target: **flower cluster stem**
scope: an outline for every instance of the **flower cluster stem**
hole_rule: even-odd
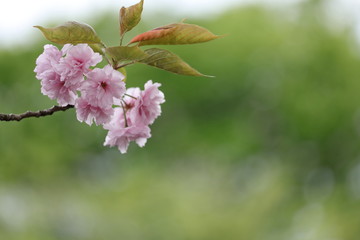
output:
[[[123,110],[125,125],[124,127],[127,128],[128,126],[128,124],[126,116],[126,109],[123,103],[124,102],[121,102],[121,106]]]

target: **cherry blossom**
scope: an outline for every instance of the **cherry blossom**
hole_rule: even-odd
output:
[[[107,107],[103,107],[93,104],[86,99],[82,97],[76,100],[75,105],[76,110],[77,118],[80,122],[84,122],[91,126],[94,121],[96,125],[104,124],[110,121],[112,116],[114,112],[114,110],[111,105]]]
[[[125,87],[125,83],[123,81],[124,75],[119,72],[114,70],[109,64],[102,69],[97,68],[93,70],[86,74],[87,80],[83,82],[81,88],[80,88],[82,96],[84,96],[95,105],[105,107],[113,105],[113,98],[117,98],[120,99],[126,91]]]
[[[77,119],[90,125],[94,124],[101,125],[108,131],[104,144],[112,147],[116,145],[121,153],[126,153],[129,146],[130,142],[134,141],[142,148],[151,136],[151,131],[149,127],[161,113],[161,104],[165,102],[164,93],[158,89],[161,85],[150,80],[144,84],[144,90],[137,88],[132,88],[126,89],[124,80],[125,76],[110,65],[100,68],[90,69],[103,60],[101,56],[93,51],[87,44],[80,44],[76,45],[66,44],[61,51],[54,46],[50,45],[46,45],[43,52],[36,61],[37,66],[35,67],[36,76],[41,82],[41,92],[50,98],[56,100],[59,104],[63,106],[68,104],[75,105]]]
[[[77,117],[80,122],[85,121],[88,125],[92,125],[93,121],[97,125],[106,123],[110,121],[113,110],[112,106],[114,103],[114,99],[121,99],[125,91],[125,83],[123,82],[124,76],[120,72],[116,71],[109,65],[106,65],[103,69],[97,68],[91,71],[86,75],[88,79],[83,82],[79,90],[81,91],[81,98],[77,100],[75,107],[77,112]]]
[[[145,88],[142,92],[136,89],[132,89],[128,94],[136,98],[137,99],[132,99],[127,103],[131,108],[129,115],[132,120],[138,124],[151,125],[157,117],[161,115],[161,109],[160,104],[165,103],[164,93],[158,89],[162,85],[158,83],[154,83],[150,80],[145,84]]]
[[[36,76],[41,82],[41,92],[45,95],[49,96],[49,98],[56,100],[61,105],[74,104],[77,97],[77,93],[84,79],[84,74],[89,72],[91,66],[94,66],[102,60],[101,54],[96,53],[86,44],[80,44],[76,45],[66,44],[61,51],[54,46],[49,44],[44,46],[44,52],[37,58],[34,72],[36,72]]]
[[[66,82],[61,79],[61,75],[56,70],[57,66],[59,65],[61,60],[64,53],[54,46],[52,45],[44,45],[44,52],[37,58],[36,63],[36,68],[33,70],[37,73],[36,76],[41,82],[41,92],[46,95],[51,99],[57,100],[60,105],[74,104],[77,97],[76,91],[76,87],[70,85],[66,85]]]
[[[120,106],[114,110],[114,114],[110,123],[103,125],[104,129],[109,130],[104,143],[104,146],[111,146],[109,147],[117,146],[121,153],[126,153],[129,145],[131,141],[135,141],[138,146],[142,147],[147,143],[147,139],[151,137],[150,128],[146,125],[134,125],[128,117],[126,121],[125,120],[124,110]]]
[[[42,80],[43,78],[43,74],[44,74],[48,71],[54,71],[54,67],[59,64],[61,58],[63,54],[62,53],[59,49],[52,45],[48,44],[44,46],[44,51],[36,60],[36,66],[34,70],[37,79]]]
[[[57,73],[54,71],[49,71],[51,70],[44,72],[42,75],[41,88],[41,92],[45,95],[47,95],[50,99],[57,100],[57,101],[60,105],[64,106],[68,104],[74,104],[77,97],[76,90],[77,89],[66,86],[64,81],[61,81],[61,76]]]
[[[156,118],[161,114],[161,109],[160,104],[165,102],[164,95],[158,88],[162,85],[158,83],[154,83],[150,80],[145,84],[145,88],[142,92],[139,88],[129,88],[122,100],[117,100],[116,103],[122,106],[115,109],[115,112],[110,123],[103,125],[104,129],[109,130],[105,140],[104,145],[112,146],[117,146],[121,153],[126,153],[126,152],[131,141],[135,141],[141,148],[146,144],[147,139],[151,137],[149,125],[153,123]]]
[[[63,80],[68,79],[76,79],[80,75],[85,74],[90,71],[90,67],[96,65],[103,60],[99,53],[95,53],[87,44],[79,44],[77,45],[67,45],[63,48],[63,52],[67,55],[62,59],[57,67],[57,71],[62,75]]]

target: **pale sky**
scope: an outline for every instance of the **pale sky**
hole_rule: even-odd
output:
[[[23,43],[32,38],[37,31],[31,26],[38,25],[44,25],[51,20],[60,24],[66,21],[73,20],[81,22],[87,22],[95,14],[100,13],[105,10],[112,10],[117,13],[121,6],[128,6],[136,3],[140,0],[39,0],[3,0],[0,9],[0,47],[9,46]],[[168,0],[145,0],[144,9],[144,15],[148,15],[155,10],[166,10],[182,18],[190,18],[193,16],[212,16],[225,10],[238,5],[260,2],[264,3],[269,6],[282,6],[292,4],[302,0],[178,0],[174,1]],[[333,0],[329,6],[329,12],[337,21],[356,21],[360,24],[360,0]],[[360,26],[359,28],[359,37],[360,35]]]

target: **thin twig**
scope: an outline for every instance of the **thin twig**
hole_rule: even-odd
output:
[[[51,115],[56,112],[61,111],[65,111],[69,109],[74,108],[74,105],[67,105],[65,106],[53,106],[52,108],[44,110],[42,110],[34,112],[28,111],[24,113],[20,114],[0,114],[0,121],[21,121],[21,120],[26,118],[35,117],[37,118]]]

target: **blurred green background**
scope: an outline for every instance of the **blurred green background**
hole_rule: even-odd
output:
[[[211,240],[227,239],[262,240],[357,240],[360,235],[360,71],[359,44],[355,39],[352,26],[333,27],[320,3],[309,1],[287,10],[254,5],[237,8],[206,20],[189,18],[188,23],[198,24],[226,37],[205,44],[167,47],[200,71],[217,78],[202,78],[179,76],[142,65],[128,67],[128,86],[142,86],[149,79],[162,83],[162,89],[166,97],[162,115],[152,127],[152,137],[143,149],[132,144],[126,155],[121,155],[116,148],[110,149],[102,146],[106,133],[102,128],[79,123],[73,110],[38,119],[27,119],[21,122],[0,122],[0,239],[13,240],[73,240],[134,239]],[[26,46],[0,50],[0,112],[6,113],[49,108],[55,103],[40,93],[40,85],[33,72],[35,61],[46,41],[42,40]],[[116,10],[89,22],[109,46],[118,43]],[[130,36],[167,23],[173,18],[165,13],[144,20],[140,26],[129,33]]]

